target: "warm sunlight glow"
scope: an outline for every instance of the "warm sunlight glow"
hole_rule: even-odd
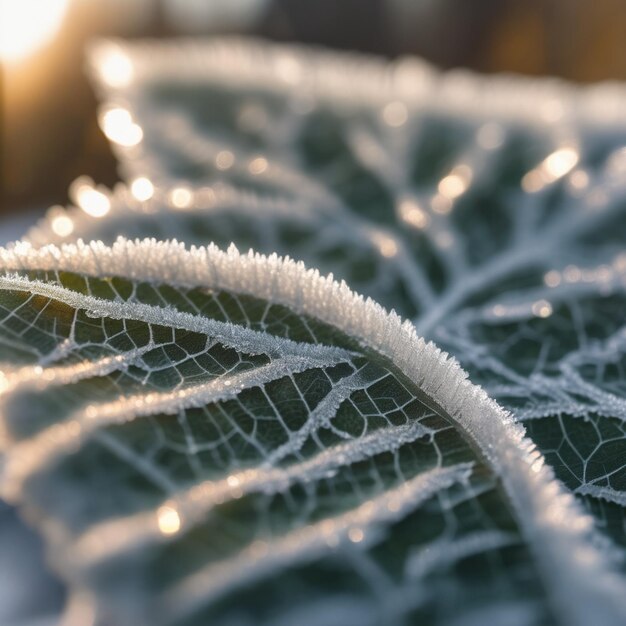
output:
[[[86,186],[77,191],[77,197],[80,208],[93,217],[97,218],[102,217],[108,213],[110,209],[110,202],[106,196],[101,192],[95,189]]]
[[[170,195],[170,199],[174,207],[181,209],[188,208],[192,204],[193,198],[192,192],[188,188],[184,187],[177,187],[171,191]]]
[[[579,159],[578,153],[574,148],[566,147],[557,150],[548,156],[542,164],[550,176],[555,179],[559,178],[568,173],[577,163]]]
[[[119,88],[128,86],[132,82],[134,75],[134,69],[131,61],[127,55],[121,50],[115,46],[110,46],[103,55],[99,64],[98,69],[103,80],[110,86]]]
[[[249,171],[252,175],[259,175],[263,173],[267,170],[269,164],[267,160],[263,157],[257,157],[250,162],[248,167]]]
[[[61,237],[67,237],[73,232],[74,228],[74,224],[72,220],[69,216],[65,215],[59,215],[54,217],[51,223],[51,226],[54,233]]]
[[[0,0],[0,59],[9,62],[19,61],[50,41],[58,32],[67,9],[68,0]]]
[[[143,132],[140,126],[134,122],[129,111],[120,107],[110,109],[103,113],[100,119],[100,124],[103,131],[107,138],[121,146],[130,147],[137,145],[143,138]]]
[[[547,318],[552,314],[553,310],[551,305],[548,301],[544,300],[540,300],[532,304],[532,311],[535,316],[543,318]]]
[[[391,236],[379,231],[374,231],[372,234],[373,243],[377,246],[381,255],[388,258],[394,257],[398,252],[398,248],[397,244]]]
[[[573,147],[563,147],[558,149],[549,155],[535,168],[526,173],[521,182],[522,188],[529,193],[533,193],[541,190],[547,185],[554,182],[568,173],[575,167],[579,160],[579,154]]]
[[[74,222],[61,205],[55,205],[48,210],[48,216],[52,230],[58,237],[68,237],[74,230]]]
[[[154,187],[152,183],[148,178],[144,177],[139,177],[134,180],[131,185],[131,193],[137,200],[142,201],[146,201],[150,199],[154,194]]]
[[[414,201],[410,199],[403,199],[399,205],[399,212],[401,220],[414,227],[420,229],[426,228],[430,220],[428,214]]]
[[[472,169],[467,165],[462,164],[457,166],[446,176],[439,182],[438,187],[439,193],[449,199],[455,199],[464,193],[470,185],[472,178]]]
[[[162,505],[157,512],[157,520],[160,532],[164,535],[171,535],[177,533],[181,526],[181,520],[178,513],[174,507],[167,505]]]
[[[93,181],[88,177],[80,177],[74,181],[70,187],[70,195],[75,203],[86,213],[93,217],[98,218],[104,217],[111,210],[111,204],[108,196],[104,193],[94,187]]]

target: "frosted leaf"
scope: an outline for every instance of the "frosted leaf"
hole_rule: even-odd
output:
[[[556,480],[518,424],[468,379],[455,362],[416,335],[413,326],[332,280],[291,261],[183,245],[119,240],[110,248],[98,243],[36,249],[24,243],[0,252],[0,318],[2,495],[22,507],[48,539],[51,563],[68,584],[72,597],[65,620],[106,624],[288,624],[307,615],[307,623],[452,623],[469,616],[513,614],[520,623],[619,624],[625,611],[623,585],[608,548],[599,542],[590,519]]]
[[[116,194],[118,221],[101,228],[92,223],[81,226],[84,237],[105,235],[109,242],[118,234],[169,236],[162,224],[180,189],[190,189],[191,216],[172,218],[176,236],[190,242],[218,241],[291,256],[348,281],[354,288],[415,321],[418,332],[448,349],[489,393],[529,425],[530,434],[567,485],[582,498],[615,539],[623,544],[626,442],[624,438],[623,312],[626,263],[622,253],[626,230],[626,121],[623,114],[624,86],[578,88],[552,80],[478,77],[463,71],[441,74],[422,62],[406,59],[390,64],[363,58],[234,40],[180,44],[120,44],[108,41],[95,48],[90,62],[104,101],[104,112],[119,105],[143,128],[143,140],[137,147],[114,144],[129,182],[148,176],[167,195],[144,203]],[[121,88],[108,84],[102,71],[111,55],[122,54],[133,68],[133,80]],[[206,207],[223,204],[224,181],[259,195],[256,200],[237,198],[223,219],[207,215]],[[295,209],[276,218],[275,203],[291,202]],[[45,224],[37,240],[50,241]],[[124,214],[134,202],[133,218]]]

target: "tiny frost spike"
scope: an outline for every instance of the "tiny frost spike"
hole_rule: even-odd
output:
[[[458,364],[435,346],[419,337],[411,323],[402,321],[394,312],[388,313],[379,305],[352,292],[348,287],[288,259],[251,253],[241,255],[233,245],[225,253],[214,246],[187,249],[178,242],[130,241],[120,238],[112,247],[96,242],[37,249],[26,243],[18,243],[11,249],[0,249],[0,265],[4,271],[3,288],[28,290],[28,282],[11,275],[12,271],[33,269],[67,271],[95,277],[112,275],[184,286],[200,286],[256,296],[285,306],[334,326],[390,360],[451,416],[460,429],[480,450],[502,481],[524,535],[538,564],[556,615],[564,624],[585,626],[592,624],[622,625],[626,609],[626,588],[622,579],[613,571],[608,551],[598,548],[591,518],[584,514],[572,495],[563,489],[519,424],[480,389],[469,382]],[[54,286],[47,286],[48,295],[53,295]],[[34,288],[44,283],[30,281]]]

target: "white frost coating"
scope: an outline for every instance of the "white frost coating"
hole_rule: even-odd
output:
[[[405,425],[380,429],[366,436],[335,445],[306,460],[286,467],[249,469],[232,474],[222,480],[207,480],[171,497],[161,505],[176,509],[181,521],[181,527],[186,530],[203,519],[207,512],[217,505],[253,492],[260,492],[268,494],[279,493],[298,481],[314,481],[331,476],[340,468],[366,459],[385,452],[394,452],[406,444],[431,434],[433,431],[416,421]],[[75,541],[73,546],[64,548],[61,557],[80,567],[88,567],[103,559],[110,559],[123,552],[140,547],[145,544],[166,539],[159,527],[157,511],[151,511],[103,523],[90,529]]]
[[[86,310],[94,317],[106,316],[115,319],[127,319],[203,333],[215,338],[222,344],[254,355],[265,354],[276,357],[289,356],[305,356],[314,361],[319,358],[323,363],[325,359],[345,359],[351,355],[348,351],[336,347],[319,344],[310,344],[276,337],[268,333],[253,330],[201,316],[153,305],[111,301],[81,294],[66,288],[36,280],[30,280],[21,276],[0,276],[0,289],[23,291],[62,301],[73,307]],[[3,250],[0,250],[0,263]],[[77,267],[74,271],[82,273]],[[170,283],[169,278],[162,281]],[[109,275],[118,274],[112,271]],[[104,267],[98,270],[104,272]]]
[[[270,453],[262,466],[271,467],[290,455],[298,452],[312,433],[324,426],[330,427],[330,421],[337,411],[342,402],[348,398],[354,391],[362,386],[360,374],[356,373],[339,381],[316,407],[311,412],[305,424],[298,430],[291,433],[288,440]]]
[[[502,481],[524,534],[538,563],[556,615],[566,624],[585,626],[590,623],[621,624],[626,613],[626,589],[623,579],[613,571],[609,555],[597,547],[591,519],[562,487],[532,442],[524,437],[525,430],[479,388],[471,384],[456,362],[417,335],[413,326],[378,305],[355,294],[346,286],[292,261],[252,254],[240,255],[233,246],[225,253],[215,247],[187,249],[177,242],[131,242],[121,239],[109,248],[99,243],[70,245],[59,248],[51,246],[36,250],[24,244],[0,252],[0,263],[8,272],[23,269],[62,270],[97,276],[112,275],[192,286],[202,286],[249,294],[285,305],[335,326],[388,358],[453,418],[460,428],[480,449]]]
[[[74,414],[69,416],[67,420],[53,425],[27,440],[13,444],[7,451],[1,486],[7,498],[14,499],[20,493],[24,480],[34,472],[39,471],[60,455],[76,448],[88,435],[104,426],[129,422],[139,417],[158,414],[177,415],[181,409],[202,407],[207,404],[232,399],[244,390],[265,384],[279,378],[320,366],[326,367],[338,364],[340,358],[312,359],[308,357],[285,356],[266,365],[228,376],[221,376],[208,382],[170,392],[157,392],[121,397],[117,400],[102,405],[90,405]]]
[[[574,492],[581,495],[588,495],[608,501],[622,506],[626,506],[626,492],[616,490],[610,487],[591,484],[583,484],[576,488]]]
[[[88,378],[98,376],[104,376],[132,364],[153,347],[150,343],[142,348],[132,350],[116,355],[103,357],[94,361],[90,361],[54,367],[38,365],[16,368],[0,365],[0,451],[5,451],[12,442],[12,438],[8,426],[2,417],[4,400],[12,393],[29,389],[35,389],[42,391],[51,387],[69,384]]]
[[[402,58],[390,64],[371,57],[354,54],[339,54],[298,46],[272,45],[265,42],[233,37],[200,40],[186,39],[181,42],[146,41],[130,43],[119,40],[104,40],[92,46],[88,60],[89,70],[103,96],[109,99],[132,100],[143,84],[155,79],[198,84],[216,80],[234,87],[242,85],[270,90],[299,89],[306,93],[308,89],[319,97],[347,103],[389,103],[389,95],[408,103],[435,102],[441,111],[461,112],[466,115],[514,117],[536,122],[538,107],[550,108],[556,100],[564,104],[563,117],[575,114],[584,120],[605,125],[623,122],[624,88],[615,83],[583,88],[573,86],[556,79],[534,79],[503,75],[496,78],[487,78],[465,70],[457,70],[443,74],[424,61],[413,58]],[[113,50],[124,53],[133,69],[133,79],[120,88],[107,82],[101,72]],[[350,89],[346,89],[346,77],[350,77]]]
[[[402,518],[438,492],[456,483],[468,481],[471,473],[471,464],[459,464],[445,468],[436,468],[423,473],[341,515],[318,522],[293,531],[278,539],[254,542],[230,560],[209,565],[184,579],[165,596],[164,609],[168,611],[175,606],[177,616],[189,614],[235,586],[260,578],[281,566],[292,565],[316,559],[322,551],[337,550],[355,540],[350,531],[357,531],[357,542],[376,540],[376,526],[391,523]]]
[[[88,378],[106,375],[135,363],[147,352],[153,349],[154,345],[149,344],[144,347],[130,350],[119,354],[103,357],[92,361],[88,361],[54,367],[38,365],[32,366],[27,366],[15,369],[0,365],[0,369],[4,374],[4,382],[0,394],[0,398],[5,394],[32,388],[42,391],[54,386],[61,386],[74,383]]]

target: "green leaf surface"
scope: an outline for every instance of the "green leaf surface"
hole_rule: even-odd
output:
[[[0,254],[0,359],[2,367],[2,495],[19,504],[42,529],[49,542],[51,562],[69,584],[72,599],[67,615],[93,616],[97,624],[314,624],[460,623],[511,616],[518,623],[581,623],[593,614],[605,623],[619,623],[623,599],[609,553],[599,547],[588,518],[556,481],[518,425],[480,390],[469,383],[456,363],[416,335],[411,325],[317,273],[278,259],[149,241],[134,244],[120,239],[111,249],[99,244],[33,249],[24,244]]]

